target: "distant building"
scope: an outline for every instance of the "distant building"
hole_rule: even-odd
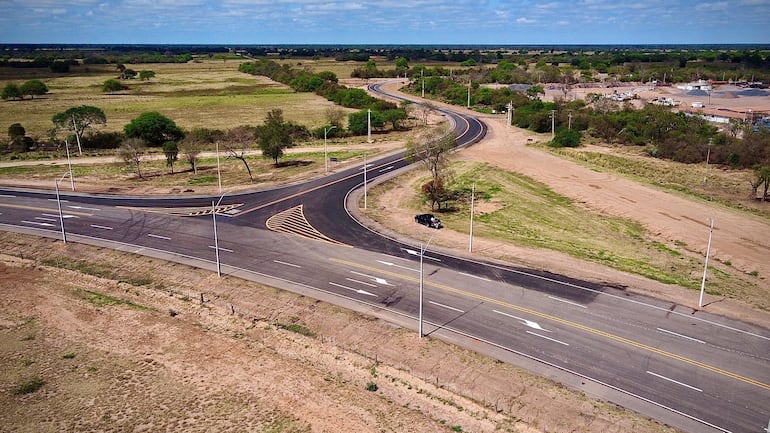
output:
[[[703,80],[697,80],[699,81],[689,83],[682,85],[677,86],[677,88],[688,91],[695,90],[712,91],[712,86],[707,81]]]

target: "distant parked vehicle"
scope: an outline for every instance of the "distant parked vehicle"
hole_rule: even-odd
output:
[[[414,217],[416,223],[424,225],[433,228],[438,229],[442,228],[442,225],[440,219],[431,214],[419,214]]]

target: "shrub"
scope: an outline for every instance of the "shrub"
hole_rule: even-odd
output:
[[[564,127],[559,127],[556,131],[555,136],[552,141],[548,144],[553,147],[577,147],[580,145],[581,137],[581,132],[576,130],[570,130]]]
[[[115,79],[109,79],[104,81],[102,88],[103,92],[114,92],[123,90],[126,88],[119,80]]]
[[[378,390],[378,386],[376,383],[372,382],[368,382],[366,386],[366,390],[371,392],[375,392]]]
[[[40,377],[35,377],[31,379],[20,384],[14,388],[13,393],[15,395],[23,395],[32,393],[40,389],[45,383]]]

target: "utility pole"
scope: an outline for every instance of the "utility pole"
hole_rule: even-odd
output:
[[[79,156],[82,156],[82,150],[80,138],[75,119],[73,114],[71,118],[72,120],[73,125],[73,129],[75,133],[78,146]]]
[[[555,110],[551,110],[552,129],[552,140],[555,136]]]
[[[421,76],[422,88],[422,92],[421,97],[424,98],[425,96],[425,88],[424,73],[424,69],[425,68],[421,69]]]
[[[511,100],[507,106],[508,111],[507,116],[507,126],[509,129],[512,125],[512,117],[513,105]]]
[[[68,164],[70,181],[71,185],[71,189],[73,192],[75,191],[74,180],[71,162],[70,154],[68,146],[68,140],[65,139],[65,146]]]
[[[471,79],[469,79],[467,95],[467,108],[471,107],[470,106],[470,99],[471,83]]]
[[[572,112],[569,112],[568,117],[568,130],[571,130],[571,126]]]
[[[703,275],[700,294],[698,306],[702,309],[703,303],[703,298],[705,289],[705,285],[707,273],[707,269],[709,260],[710,248],[711,244],[714,225],[714,220],[710,218],[710,224],[709,237],[708,241]]]

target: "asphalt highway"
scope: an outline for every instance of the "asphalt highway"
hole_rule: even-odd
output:
[[[251,279],[379,315],[416,329],[420,301],[418,289],[422,275],[424,332],[428,336],[463,343],[507,362],[522,364],[599,397],[605,398],[690,432],[762,432],[770,419],[770,330],[615,289],[542,272],[438,252],[429,245],[420,261],[421,243],[386,238],[367,229],[350,215],[348,195],[364,186],[364,168],[360,166],[305,182],[274,189],[220,197],[162,198],[89,196],[61,192],[61,215],[54,194],[40,191],[0,190],[0,229],[62,238],[62,221],[68,241],[91,243],[214,269],[218,259],[223,274]],[[484,137],[485,126],[475,118],[446,110],[461,145],[470,145]],[[367,163],[367,181],[390,175],[408,165],[400,153]],[[425,228],[423,242],[440,238],[442,231]],[[216,214],[217,237],[215,241],[212,202],[219,202]]]

